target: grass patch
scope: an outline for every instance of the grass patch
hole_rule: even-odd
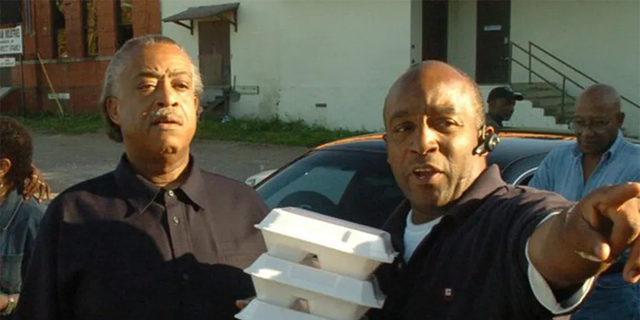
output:
[[[231,141],[285,145],[310,147],[339,139],[350,137],[367,133],[366,131],[332,130],[323,127],[306,124],[303,120],[293,121],[284,121],[278,118],[274,118],[270,120],[246,119],[233,119],[224,123],[217,121],[209,120],[205,120],[200,123],[197,136],[198,138]]]
[[[204,119],[200,121],[196,138],[229,141],[311,147],[335,140],[368,133],[364,131],[332,130],[314,125],[310,125],[301,120],[295,121],[284,121],[277,118],[269,120],[247,119],[233,119],[225,123],[212,119]],[[101,114],[92,114],[79,116],[40,115],[17,119],[33,131],[45,133],[70,134],[97,133],[103,128]]]
[[[103,122],[100,114],[93,114],[77,116],[68,116],[64,117],[59,115],[50,115],[42,114],[39,115],[21,118],[23,117],[15,118],[20,122],[32,130],[37,132],[65,134],[74,134],[95,133],[103,128]]]

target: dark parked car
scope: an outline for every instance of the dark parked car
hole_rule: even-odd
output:
[[[281,168],[271,173],[254,187],[270,208],[291,206],[304,208],[317,212],[377,228],[381,227],[388,216],[405,197],[397,185],[386,160],[387,156],[385,146],[381,134],[356,137],[337,141],[314,148]],[[529,182],[543,158],[553,149],[572,142],[574,138],[570,132],[537,132],[521,130],[500,132],[501,142],[488,158],[489,163],[496,164],[500,167],[503,179],[510,184],[525,185]]]

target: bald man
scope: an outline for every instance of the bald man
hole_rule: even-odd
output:
[[[604,185],[628,182],[640,182],[640,147],[627,141],[620,130],[625,117],[620,108],[620,97],[616,90],[608,85],[599,84],[586,88],[578,98],[572,126],[578,141],[572,145],[561,147],[551,152],[544,160],[529,185],[533,187],[556,192],[573,201],[577,201],[596,188]],[[624,282],[622,273],[625,262],[629,253],[627,252],[620,260],[599,277],[592,295],[587,299],[582,307],[571,319],[576,320],[628,319],[640,319],[640,286]]]
[[[493,128],[485,126],[482,99],[477,85],[462,72],[444,63],[429,61],[412,67],[395,82],[386,99],[384,108],[385,140],[391,169],[407,200],[390,217],[384,228],[391,234],[393,246],[400,253],[394,263],[381,267],[377,273],[381,287],[387,296],[383,309],[370,312],[369,319],[399,320],[432,319],[546,319],[573,311],[590,289],[596,275],[609,267],[610,261],[624,251],[640,232],[640,223],[632,223],[639,212],[640,183],[598,189],[575,205],[553,193],[509,185],[502,180],[498,166],[486,166],[488,149],[484,143],[494,133]],[[629,259],[627,279],[637,281],[640,277],[640,264]],[[603,224],[612,224],[614,231],[610,238],[596,231]],[[611,216],[612,208],[620,208],[612,221]],[[640,244],[635,250],[634,257],[640,253]]]

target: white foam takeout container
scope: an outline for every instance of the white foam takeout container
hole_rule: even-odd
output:
[[[267,246],[268,251],[271,256],[294,262],[301,262],[310,255],[316,255],[319,268],[328,271],[357,279],[364,280],[382,263],[392,263],[397,253],[393,249],[390,236],[387,232],[298,208],[288,207],[273,209],[256,227],[261,230]]]
[[[293,310],[264,302],[258,299],[254,299],[239,313],[234,317],[241,320],[331,320],[314,315]]]
[[[273,257],[266,253],[258,258],[245,272],[251,275],[254,284],[258,299],[264,302],[287,308],[290,308],[302,300],[307,307],[310,314],[334,320],[358,320],[371,308],[381,308],[384,302],[384,298],[379,289],[373,282],[360,280],[328,272],[323,270]]]

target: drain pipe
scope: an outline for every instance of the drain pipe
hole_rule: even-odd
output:
[[[24,4],[25,6],[25,22],[26,26],[25,33],[27,35],[33,35],[32,17],[31,0],[25,0]]]
[[[22,116],[25,117],[27,113],[26,100],[25,86],[24,65],[24,42],[25,36],[32,36],[34,32],[32,24],[32,13],[31,0],[24,0],[24,19],[23,23],[24,31],[24,35],[22,38],[22,44],[23,52],[20,56],[20,64],[21,86],[21,94]]]

